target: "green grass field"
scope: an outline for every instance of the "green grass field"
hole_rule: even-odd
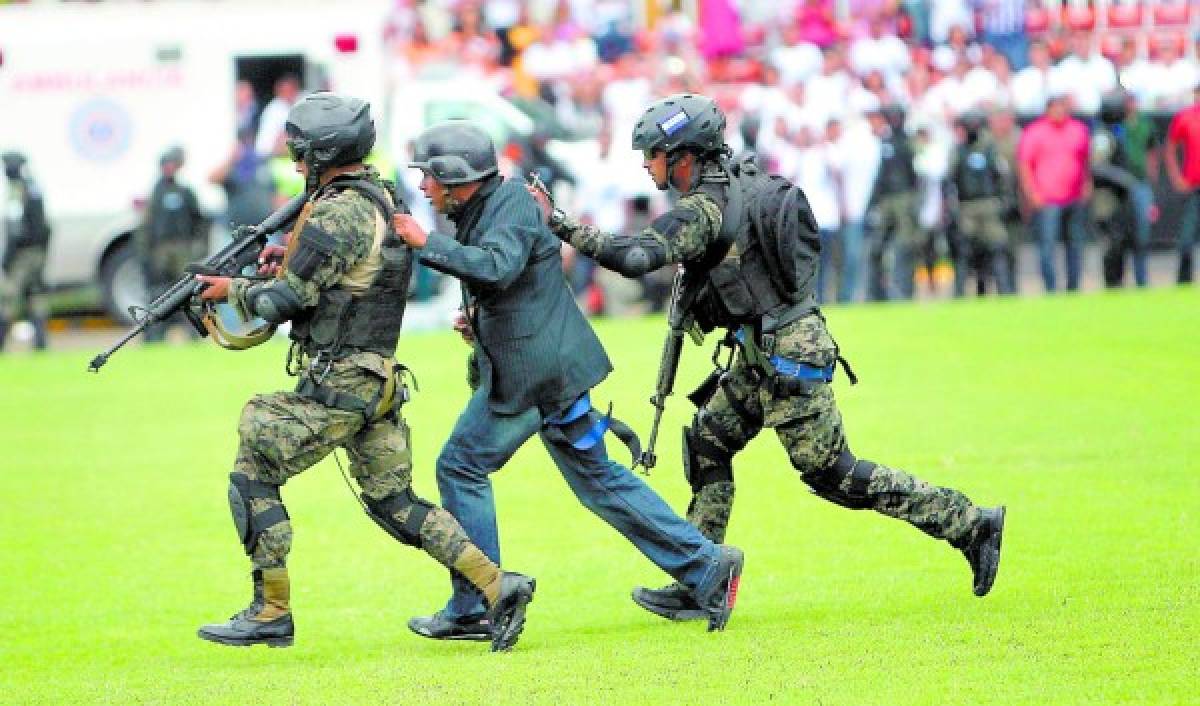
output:
[[[808,494],[770,432],[738,457],[739,497],[729,537],[748,555],[738,609],[724,634],[707,634],[701,624],[671,624],[641,611],[627,598],[630,587],[667,578],[576,502],[538,444],[530,444],[496,479],[506,566],[535,575],[540,585],[524,637],[513,654],[489,655],[480,643],[440,644],[408,633],[406,618],[438,608],[447,591],[446,573],[425,556],[388,539],[359,510],[330,459],[288,484],[284,492],[296,531],[291,567],[298,643],[288,650],[224,648],[195,638],[195,627],[241,609],[248,598],[247,562],[234,535],[225,497],[240,407],[250,394],[286,386],[281,343],[234,355],[207,345],[128,349],[96,377],[83,371],[94,350],[0,358],[0,499],[0,703],[655,703],[1197,703],[1199,694],[1200,541],[1200,298],[1193,289],[1105,295],[829,309],[830,326],[863,382],[835,382],[854,451],[1009,509],[1003,563],[991,597],[973,598],[968,567],[959,553],[892,519],[836,507]],[[414,431],[418,493],[436,498],[431,464],[465,397],[463,346],[448,333],[402,339],[400,357],[417,371],[422,389],[405,411]],[[618,370],[596,395],[644,434],[663,324],[649,319],[598,324]],[[678,430],[692,410],[681,393],[668,406],[659,467],[649,481],[678,509],[688,494],[678,466]],[[678,387],[685,393],[707,370],[708,351],[688,347]]]

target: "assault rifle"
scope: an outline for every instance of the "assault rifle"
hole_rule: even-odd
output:
[[[270,235],[286,227],[296,219],[304,205],[307,196],[302,194],[289,201],[256,226],[242,226],[235,230],[233,240],[203,262],[187,266],[187,273],[146,307],[130,307],[129,312],[136,325],[115,344],[91,360],[88,372],[97,372],[117,350],[152,325],[166,320],[181,310],[202,337],[209,333],[196,309],[198,295],[208,286],[195,280],[195,274],[222,276],[239,276],[244,268],[255,264]]]
[[[641,465],[647,472],[656,465],[657,460],[654,450],[662,415],[665,409],[666,399],[672,394],[683,345],[684,333],[689,334],[697,345],[702,345],[704,336],[688,310],[696,297],[696,288],[688,285],[684,271],[681,267],[676,272],[673,282],[668,309],[668,332],[663,346],[654,394],[649,401],[655,408],[655,414],[646,449],[634,462],[634,469]]]

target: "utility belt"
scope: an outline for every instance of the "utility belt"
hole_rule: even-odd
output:
[[[394,360],[387,361],[387,373],[375,395],[367,401],[353,394],[336,389],[324,383],[334,362],[342,357],[324,356],[320,353],[309,358],[302,350],[298,356],[293,353],[297,348],[294,344],[288,355],[288,373],[300,377],[294,392],[299,395],[334,409],[361,414],[366,424],[385,418],[395,418],[401,407],[411,399],[406,377],[412,377],[414,389],[416,385],[415,378],[408,367]]]
[[[835,362],[825,366],[818,366],[802,361],[794,360],[774,353],[775,334],[763,334],[761,346],[753,332],[744,326],[734,331],[730,331],[724,344],[732,349],[735,343],[740,348],[749,367],[761,377],[768,390],[775,396],[790,396],[806,390],[815,384],[828,384],[832,382],[836,366],[841,365],[852,384],[857,384],[857,377],[843,356],[837,353]]]

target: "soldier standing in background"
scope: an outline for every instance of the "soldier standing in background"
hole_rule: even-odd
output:
[[[955,265],[956,279],[964,282],[972,270],[977,278],[976,292],[981,295],[986,293],[988,280],[992,280],[998,293],[1011,291],[1011,274],[1003,251],[1007,242],[1007,233],[1002,218],[1011,195],[1005,190],[1011,171],[985,133],[986,116],[977,111],[968,111],[959,117],[960,142],[952,157],[946,187],[957,206],[957,233],[960,243],[957,261]]]
[[[908,299],[913,297],[916,259],[923,236],[916,219],[918,178],[914,165],[914,153],[909,139],[904,130],[905,114],[901,105],[889,104],[868,114],[872,129],[880,141],[880,161],[871,201],[873,223],[868,268],[868,300],[884,300],[897,297]]]
[[[22,313],[34,326],[34,347],[39,350],[45,349],[47,342],[47,324],[49,308],[45,292],[44,269],[51,230],[46,220],[41,192],[28,173],[25,156],[15,152],[8,152],[1,156],[7,184],[7,192],[3,208],[3,237],[0,241],[0,264],[4,273],[0,276],[0,350],[2,350],[11,326]]]
[[[207,249],[207,220],[201,212],[193,190],[179,181],[178,174],[186,159],[181,147],[171,147],[160,158],[160,176],[153,189],[146,207],[145,220],[135,236],[135,243],[142,263],[149,301],[158,296],[179,278],[188,264],[203,256]],[[158,342],[163,340],[172,321],[182,321],[182,314],[173,319],[147,328],[146,337],[147,342]]]

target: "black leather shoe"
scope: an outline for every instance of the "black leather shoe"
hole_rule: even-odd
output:
[[[707,618],[707,612],[697,603],[689,589],[676,582],[659,589],[651,589],[637,586],[632,592],[633,601],[647,611],[673,621],[686,621]]]
[[[1004,505],[996,508],[986,508],[981,511],[981,525],[971,543],[962,550],[973,571],[973,590],[975,595],[981,597],[987,595],[993,585],[998,569],[1006,509]]]
[[[744,560],[742,550],[728,545],[718,545],[719,555],[714,577],[708,585],[697,591],[697,601],[708,617],[708,631],[724,631],[736,602]]]
[[[526,608],[533,599],[536,583],[533,578],[513,572],[504,572],[501,578],[500,590],[496,601],[490,612],[492,627],[492,652],[509,651],[516,643],[524,627]]]
[[[449,640],[490,641],[492,637],[491,622],[483,615],[462,616],[455,618],[448,618],[441,610],[431,616],[420,616],[411,618],[407,624],[410,630],[419,635],[430,639]]]

